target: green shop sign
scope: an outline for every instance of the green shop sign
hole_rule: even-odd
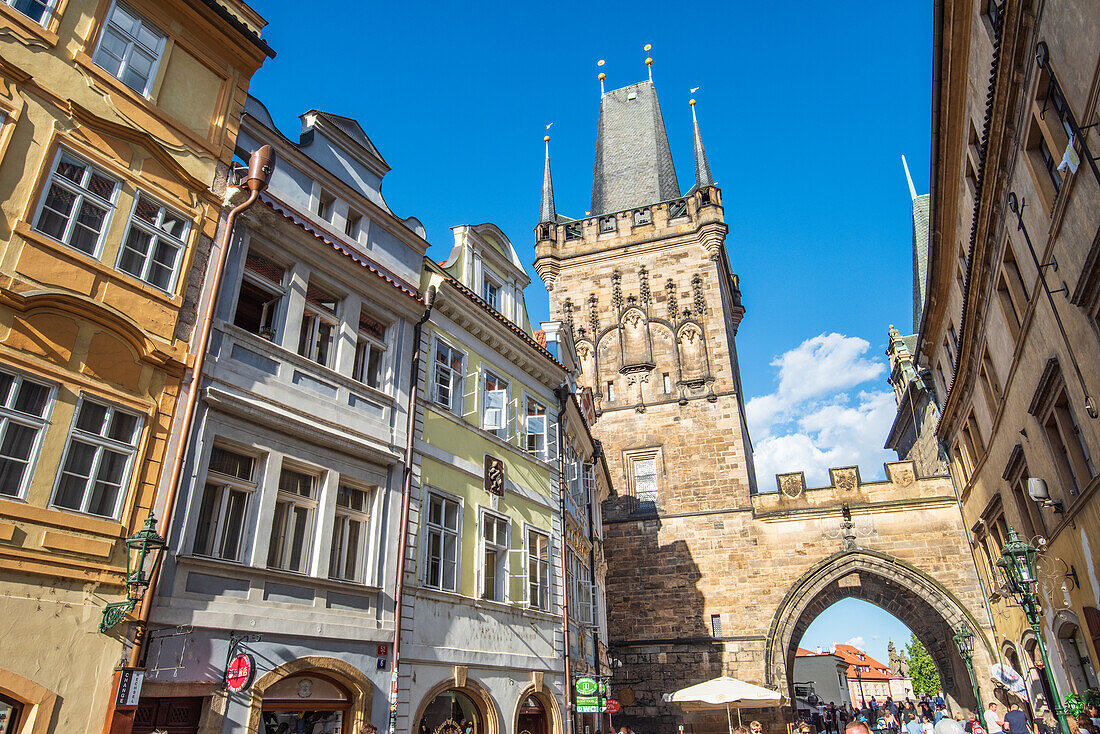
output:
[[[600,713],[604,711],[606,706],[606,699],[599,696],[577,696],[575,700],[575,709],[577,713]]]
[[[579,697],[589,697],[596,693],[598,688],[597,681],[591,678],[578,678],[575,683],[575,690]]]

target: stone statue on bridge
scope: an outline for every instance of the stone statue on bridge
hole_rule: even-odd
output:
[[[891,677],[896,678],[909,678],[909,662],[904,652],[899,653],[891,640],[888,644],[889,665]]]

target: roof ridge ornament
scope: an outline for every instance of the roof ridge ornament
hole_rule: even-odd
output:
[[[605,90],[604,83],[606,78],[606,74],[601,70],[598,75],[599,83],[600,81],[601,100],[605,94]],[[603,67],[606,63],[604,59],[597,60],[597,67]]]
[[[648,70],[649,80],[651,84],[653,80],[652,77],[652,67],[653,61],[652,57],[647,56],[645,63]],[[642,49],[648,53],[652,48],[652,44],[646,44]]]

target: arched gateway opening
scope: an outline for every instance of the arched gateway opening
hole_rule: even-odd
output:
[[[821,612],[842,599],[855,598],[874,604],[894,616],[913,631],[935,661],[945,693],[951,705],[975,710],[977,704],[966,667],[952,639],[955,630],[964,623],[977,633],[981,643],[975,645],[975,668],[989,658],[989,651],[984,631],[954,596],[930,576],[910,565],[888,555],[868,550],[854,550],[834,554],[807,571],[788,592],[773,617],[766,652],[766,673],[769,685],[786,691],[791,701],[795,700],[792,674],[798,644],[809,625]]]

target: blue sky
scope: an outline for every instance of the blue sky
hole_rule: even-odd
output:
[[[888,664],[889,660],[887,645],[891,639],[900,653],[909,643],[911,631],[896,618],[878,607],[858,599],[843,599],[825,610],[807,629],[799,646],[812,651],[819,647],[825,652],[837,643],[854,645],[882,663]]]
[[[724,192],[729,250],[748,308],[737,343],[761,488],[775,487],[774,472],[805,469],[810,485],[826,483],[828,466],[859,464],[863,478],[879,478],[888,455],[881,447],[894,410],[884,354],[889,323],[911,332],[911,205],[899,158],[906,153],[919,192],[928,191],[932,3],[818,2],[670,4],[666,2],[327,3],[309,8],[288,0],[253,0],[270,24],[263,34],[278,53],[253,80],[252,89],[291,138],[299,131],[298,115],[313,107],[357,118],[393,168],[384,181],[384,196],[397,215],[416,215],[425,225],[437,260],[449,253],[454,225],[493,221],[509,235],[533,278],[525,299],[534,322],[547,318],[546,294],[531,267],[546,124],[553,122],[551,149],[558,212],[582,217],[589,206],[599,92],[596,61],[604,58],[609,90],[645,79],[643,44],[652,44],[653,73],[683,190],[692,184],[690,88],[701,87],[694,96],[713,175]]]

